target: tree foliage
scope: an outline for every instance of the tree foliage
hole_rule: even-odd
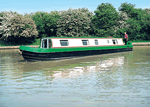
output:
[[[128,5],[127,1],[126,3],[122,3],[120,7],[119,6],[119,11],[120,11],[124,12],[128,14],[132,13],[132,12],[135,7],[136,6],[130,3]]]
[[[129,19],[128,15],[124,12],[119,12],[119,19],[117,23],[119,24],[116,26],[114,26],[114,30],[115,34],[112,36],[117,37],[123,37],[122,33],[123,35],[124,33],[130,26],[131,25],[127,23],[127,19],[128,21]]]
[[[1,29],[0,30],[2,35],[1,39],[7,41],[12,41],[18,43],[23,42],[21,41],[26,41],[27,38],[27,41],[32,38],[36,37],[38,34],[37,29],[36,31],[36,26],[34,22],[31,18],[26,18],[21,15],[13,13],[14,12],[7,12],[5,13],[4,14],[2,18],[1,16],[2,20],[2,25],[0,27]]]
[[[136,8],[134,7],[136,6],[130,3],[129,4],[127,3],[122,3],[120,7],[119,6],[119,11],[124,12],[126,12],[129,17],[129,19],[127,21],[128,24],[130,25],[128,29],[126,29],[126,31],[130,36],[129,35],[130,40],[150,40],[150,34],[149,30],[150,26],[149,27],[150,20],[150,16],[148,10],[144,10]]]
[[[91,22],[92,14],[93,13],[89,12],[89,10],[85,8],[73,9],[70,8],[70,9],[66,11],[62,11],[61,14],[61,16],[57,23],[57,36],[61,37],[62,36],[75,37],[73,36],[77,37],[84,36],[89,36],[91,29]]]
[[[119,19],[117,23],[118,23],[118,25],[114,27],[114,31],[117,32],[118,29],[122,29],[127,28],[131,25],[127,24],[127,21],[129,18],[127,14],[123,12],[120,12],[119,15]]]
[[[143,10],[146,11],[149,15],[150,13],[150,8],[147,8]]]
[[[117,27],[117,22],[119,19],[119,15],[115,8],[110,4],[108,3],[102,3],[102,4],[98,6],[96,11],[94,11],[95,14],[92,19],[92,23],[94,24],[95,28],[95,34],[98,36],[113,36],[114,32],[113,30],[116,25]]]
[[[17,13],[10,11],[11,12],[6,11],[5,12],[1,12],[1,14],[0,21],[1,19],[0,24],[0,35],[1,39],[4,38],[2,39],[7,39],[10,35],[11,37],[11,23],[12,25],[11,19],[17,15]]]
[[[53,11],[49,13],[45,12],[37,12],[31,15],[32,19],[34,20],[36,25],[37,25],[37,29],[39,33],[39,37],[44,37],[55,36],[56,34],[57,22],[60,16],[60,12],[56,11]]]
[[[2,20],[2,19],[4,12],[0,12],[0,26],[2,23],[1,24]]]

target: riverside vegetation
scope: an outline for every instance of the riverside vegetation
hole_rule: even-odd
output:
[[[0,44],[1,46],[12,45],[20,45],[35,44],[35,46],[38,42],[39,44],[40,38],[45,37],[63,37],[61,36],[70,37],[81,37],[88,36],[107,37],[111,36],[116,37],[121,37],[121,39],[124,35],[125,30],[129,36],[129,40],[132,41],[150,41],[150,9],[143,9],[135,8],[135,5],[134,5],[130,3],[122,3],[120,7],[119,6],[118,11],[109,3],[103,3],[99,5],[98,5],[97,9],[93,12],[95,13],[90,12],[87,8],[71,9],[71,8],[66,11],[51,11],[50,13],[46,12],[40,12],[40,11],[33,13],[21,15],[16,12],[8,11],[4,11],[0,12]]]

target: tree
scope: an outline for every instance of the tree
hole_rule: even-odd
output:
[[[119,19],[117,23],[118,23],[118,25],[114,27],[114,31],[117,32],[118,29],[130,28],[128,27],[131,25],[127,24],[127,21],[129,18],[127,14],[123,12],[120,12],[119,15]]]
[[[143,10],[146,11],[149,15],[150,13],[150,8],[147,8]]]
[[[4,12],[0,12],[0,29],[2,29],[1,26],[2,24],[2,20],[3,18],[2,19]],[[2,34],[0,30],[0,39],[2,36]]]
[[[118,23],[117,23],[119,19],[119,15],[115,8],[110,4],[108,3],[102,3],[102,4],[98,6],[96,11],[94,11],[95,14],[92,19],[92,23],[94,24],[95,28],[95,33],[96,35],[101,37],[104,36],[113,36],[114,32],[114,30],[113,32],[115,25],[116,27]]]
[[[85,36],[89,36],[89,35],[91,32],[91,24],[92,14],[93,13],[89,12],[89,10],[85,8],[73,9],[69,8],[71,9],[69,9],[66,11],[61,11],[61,16],[57,23],[57,36],[62,37],[60,36],[76,37]]]
[[[124,12],[126,12],[129,17],[128,21],[127,19],[127,24],[131,25],[130,26],[127,30],[126,28],[128,34],[131,35],[128,37],[132,40],[149,40],[150,38],[149,26],[150,16],[148,11],[150,11],[146,9],[146,11],[144,8],[144,10],[137,8],[134,7],[136,6],[130,3],[129,4],[127,3],[122,3],[120,7],[119,6],[119,11]]]
[[[12,25],[11,19],[17,15],[17,13],[10,11],[11,12],[5,11],[6,12],[1,12],[1,14],[0,21],[1,19],[0,24],[0,33],[1,37],[0,35],[1,39],[4,38],[2,39],[7,40],[8,37],[11,36],[11,23]]]
[[[46,22],[45,26],[46,24],[45,30],[46,28],[46,32],[49,38],[50,35],[51,36],[56,36],[57,22],[59,20],[60,16],[60,12],[56,11],[51,11],[53,12],[50,12],[48,17],[47,18],[46,20],[45,18],[45,24]]]
[[[37,25],[37,29],[39,33],[39,36],[40,38],[43,37],[55,36],[56,34],[57,22],[60,16],[60,13],[57,11],[52,11],[51,13],[43,12],[37,12],[32,15],[31,16],[33,20],[34,20],[36,25]]]
[[[124,13],[131,14],[135,7],[135,3],[134,5],[130,3],[128,5],[127,1],[126,3],[122,3],[120,7],[119,6],[119,11],[126,12]]]
[[[2,19],[4,12],[0,12],[0,24],[1,26]]]
[[[126,30],[129,29],[130,25],[130,24],[126,22],[129,20],[129,15],[128,17],[127,13],[123,12],[119,12],[119,20],[118,23],[117,21],[118,25],[114,27],[114,31],[115,33],[114,37],[119,37],[123,38],[124,36],[124,32],[128,31]]]
[[[30,41],[31,42],[30,40],[34,40],[34,39],[38,34],[37,29],[36,31],[36,26],[34,22],[31,18],[26,18],[21,15],[17,14],[15,14],[12,12],[6,12],[2,18],[3,19],[1,28],[0,30],[2,35],[1,39],[7,41],[9,41],[13,43],[19,43],[26,42]]]

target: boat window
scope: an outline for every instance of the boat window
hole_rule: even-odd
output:
[[[41,42],[41,48],[47,48],[47,49],[51,48],[51,44],[52,46],[51,41],[51,40],[46,38],[44,39],[42,39]]]
[[[68,46],[68,40],[60,40],[61,47],[62,46]]]
[[[107,40],[108,45],[109,44],[109,40]]]
[[[88,45],[88,40],[82,40],[82,44],[84,45]]]
[[[95,45],[98,45],[98,40],[95,40]]]
[[[113,42],[113,44],[118,44],[118,41],[116,40],[112,40]]]

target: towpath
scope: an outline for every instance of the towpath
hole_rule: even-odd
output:
[[[5,49],[19,49],[20,46],[0,46],[0,50]],[[31,47],[39,47],[39,45],[28,45]]]

